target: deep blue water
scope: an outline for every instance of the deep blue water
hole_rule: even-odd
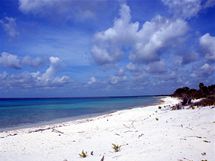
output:
[[[144,106],[153,104],[158,103],[161,97],[154,97],[145,96],[141,97],[131,97],[93,98],[45,98],[23,99],[0,99],[0,129],[7,128],[15,127],[32,124],[45,122],[49,121],[53,121],[57,119],[74,118],[92,115],[96,114],[106,113],[118,110],[130,108],[140,106]]]

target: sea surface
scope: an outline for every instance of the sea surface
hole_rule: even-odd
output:
[[[22,126],[48,122],[52,121],[68,119],[76,119],[94,115],[96,115],[113,112],[119,110],[137,107],[150,105],[157,104],[161,98],[160,96],[143,96],[139,97],[118,97],[84,98],[39,98],[7,99],[0,99],[0,130],[4,129]]]

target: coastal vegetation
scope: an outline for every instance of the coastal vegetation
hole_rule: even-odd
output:
[[[195,89],[187,87],[184,87],[176,89],[174,93],[172,95],[173,97],[177,97],[181,99],[182,99],[181,105],[201,106],[208,106],[215,105],[215,84],[207,86],[206,87],[203,83],[199,83],[199,89]],[[192,102],[192,100],[196,100],[195,99],[199,101]],[[181,107],[177,107],[175,108],[179,108]]]
[[[112,143],[112,147],[114,151],[115,152],[119,152],[121,147],[121,145],[113,144]]]
[[[82,152],[78,155],[82,158],[86,158],[87,156],[87,151],[86,153],[83,149]]]

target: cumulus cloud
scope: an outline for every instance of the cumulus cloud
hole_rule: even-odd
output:
[[[189,65],[193,63],[198,62],[200,57],[200,54],[194,51],[181,51],[183,52],[179,52],[179,54],[177,54],[171,55],[170,61],[171,59],[172,61],[172,63],[177,66],[180,65],[182,68],[182,65]]]
[[[109,84],[115,85],[113,84],[118,84],[120,82],[127,80],[127,78],[124,74],[124,76],[113,76],[111,77],[109,82],[111,83]]]
[[[18,68],[21,68],[21,64],[20,60],[17,56],[6,52],[2,52],[0,55],[0,65],[2,65],[6,67]]]
[[[166,71],[165,67],[165,63],[162,61],[156,61],[158,62],[153,62],[148,65],[146,69],[148,71],[146,72],[153,73],[158,73],[156,74],[164,73]]]
[[[55,57],[51,56],[49,59],[50,63],[49,67],[47,69],[44,73],[37,72],[35,73],[31,73],[32,77],[35,79],[38,86],[44,86],[55,85],[59,85],[64,84],[68,82],[70,78],[67,76],[57,77],[55,76],[58,70],[59,65],[60,61],[60,58],[59,57]]]
[[[37,57],[33,58],[29,56],[25,56],[21,59],[21,63],[24,65],[32,66],[33,67],[37,67],[43,63],[43,60],[41,58]]]
[[[208,82],[212,83],[214,82],[215,72],[215,67],[213,63],[203,63],[205,64],[200,64],[194,65],[192,69],[189,73],[192,73],[190,74],[191,78],[190,79],[195,82],[198,83],[204,81],[204,82]]]
[[[17,30],[16,19],[11,17],[5,17],[4,19],[0,20],[0,23],[5,31],[10,37],[14,38],[18,36],[19,34],[19,32]]]
[[[2,52],[1,54],[0,52],[0,66],[9,67],[19,69],[23,67],[25,65],[31,66],[33,67],[37,67],[42,64],[43,60],[41,58],[37,57],[33,58],[29,56],[22,57],[18,57],[17,55],[10,53],[6,52]]]
[[[93,84],[97,82],[97,79],[93,76],[91,77],[90,78],[88,82],[89,85]]]
[[[208,7],[213,7],[215,5],[215,1],[213,0],[162,0],[163,4],[167,6],[169,6],[168,7],[170,11],[174,16],[178,18],[178,17],[188,19],[197,15],[203,9],[210,8]]]
[[[196,59],[197,61],[198,55],[198,54],[194,52],[193,53],[189,53],[183,56],[181,64],[188,64],[195,61]]]
[[[123,68],[120,68],[117,73],[118,76],[124,76],[125,74],[125,72]]]
[[[163,48],[168,46],[168,44],[172,42],[175,39],[185,34],[188,29],[187,24],[184,20],[179,19],[173,20],[169,20],[160,16],[157,16],[149,22],[145,22],[143,25],[142,29],[138,32],[138,37],[139,35],[140,39],[135,45],[135,50],[133,54],[132,52],[131,58],[137,61],[156,61],[158,58],[159,51]]]
[[[31,73],[27,72],[16,74],[11,74],[7,73],[3,72],[5,73],[0,73],[0,78],[1,88],[53,88],[57,87],[62,86],[68,83],[70,79],[66,76],[59,77],[55,77],[51,80],[48,81],[46,80],[39,79],[40,73]]]
[[[41,77],[37,77],[40,79],[44,81],[50,81],[48,80],[52,79],[58,68],[58,63],[59,65],[60,59],[57,57],[53,57],[52,55],[49,59],[50,63],[50,65],[46,71],[46,72],[41,75]]]
[[[95,11],[100,8],[98,6],[102,7],[101,6],[105,0],[95,0],[92,2],[88,3],[87,1],[67,0],[19,0],[19,10],[24,13],[27,14],[32,14],[41,16],[45,16],[52,17],[54,13],[55,17],[55,18],[60,17],[60,19],[65,19],[67,20],[75,18],[75,19],[80,20],[91,19],[95,17]]]
[[[114,50],[114,48],[105,49],[107,48],[98,47],[97,45],[93,46],[92,51],[91,49],[93,56],[98,64],[106,64],[115,62],[120,58],[121,54],[122,54],[120,50],[116,49],[118,48],[116,46]]]
[[[201,0],[178,0],[180,1],[174,0],[162,0],[162,1],[165,5],[169,7],[169,9],[176,15],[174,16],[185,18],[189,18],[195,16],[200,11],[201,7]]]
[[[130,13],[130,9],[127,5],[123,4],[120,9],[120,18],[116,19],[114,22],[113,27],[109,28],[106,30],[95,34],[94,43],[95,43],[92,49],[92,54],[98,64],[106,64],[115,62],[122,56],[123,50],[122,52],[122,47],[131,43],[133,38],[135,41],[135,36],[137,31],[139,27],[139,23],[130,23],[131,17]]]
[[[212,74],[215,70],[215,68],[211,65],[210,65],[208,63],[204,64],[202,67],[201,65],[200,72],[202,75],[208,75]]]
[[[118,84],[119,83],[127,80],[127,77],[124,69],[122,68],[120,68],[115,75],[111,76],[109,80],[109,82],[111,85]]]
[[[29,12],[39,12],[41,9],[41,11],[45,9],[45,8],[54,7],[55,5],[59,5],[60,3],[60,1],[58,0],[19,0],[19,9],[24,12],[26,13]],[[62,0],[63,3],[64,0]]]
[[[207,0],[204,5],[204,8],[207,8],[215,6],[215,0]]]
[[[130,9],[126,4],[122,4],[120,10],[120,14],[119,18],[115,19],[113,26],[104,31],[96,33],[94,39],[94,44],[92,48],[92,55],[97,63],[102,64],[114,63],[118,61],[122,57],[123,53],[130,53],[129,58],[133,61],[139,62],[146,61],[150,62],[152,61],[156,61],[160,58],[158,54],[161,49],[165,47],[175,39],[185,34],[188,28],[185,21],[180,19],[172,20],[167,19],[160,16],[157,16],[150,21],[147,21],[141,26],[139,22],[131,22],[131,18]]]
[[[215,37],[210,35],[211,34],[208,33],[204,34],[204,35],[200,37],[199,41],[200,45],[202,48],[206,58],[209,60],[213,60],[214,62],[215,58]]]
[[[127,64],[126,67],[129,71],[136,71],[137,70],[137,66],[134,64],[130,62],[130,63]]]
[[[0,81],[2,85],[2,87],[9,88],[17,87],[26,88],[48,88],[52,88],[65,85],[66,84],[70,82],[70,77],[66,76],[60,76],[62,77],[56,76],[58,68],[58,63],[59,65],[60,59],[57,57],[50,57],[49,62],[50,60],[50,64],[49,66],[45,72],[38,72],[40,71],[34,72],[27,72],[16,74],[9,74],[5,72],[1,73],[0,74]]]

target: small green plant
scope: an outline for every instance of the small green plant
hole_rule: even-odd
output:
[[[119,152],[121,147],[121,145],[113,144],[112,143],[112,147],[115,152]]]
[[[83,149],[82,152],[78,155],[82,158],[86,158],[87,156],[87,151],[86,153]]]

